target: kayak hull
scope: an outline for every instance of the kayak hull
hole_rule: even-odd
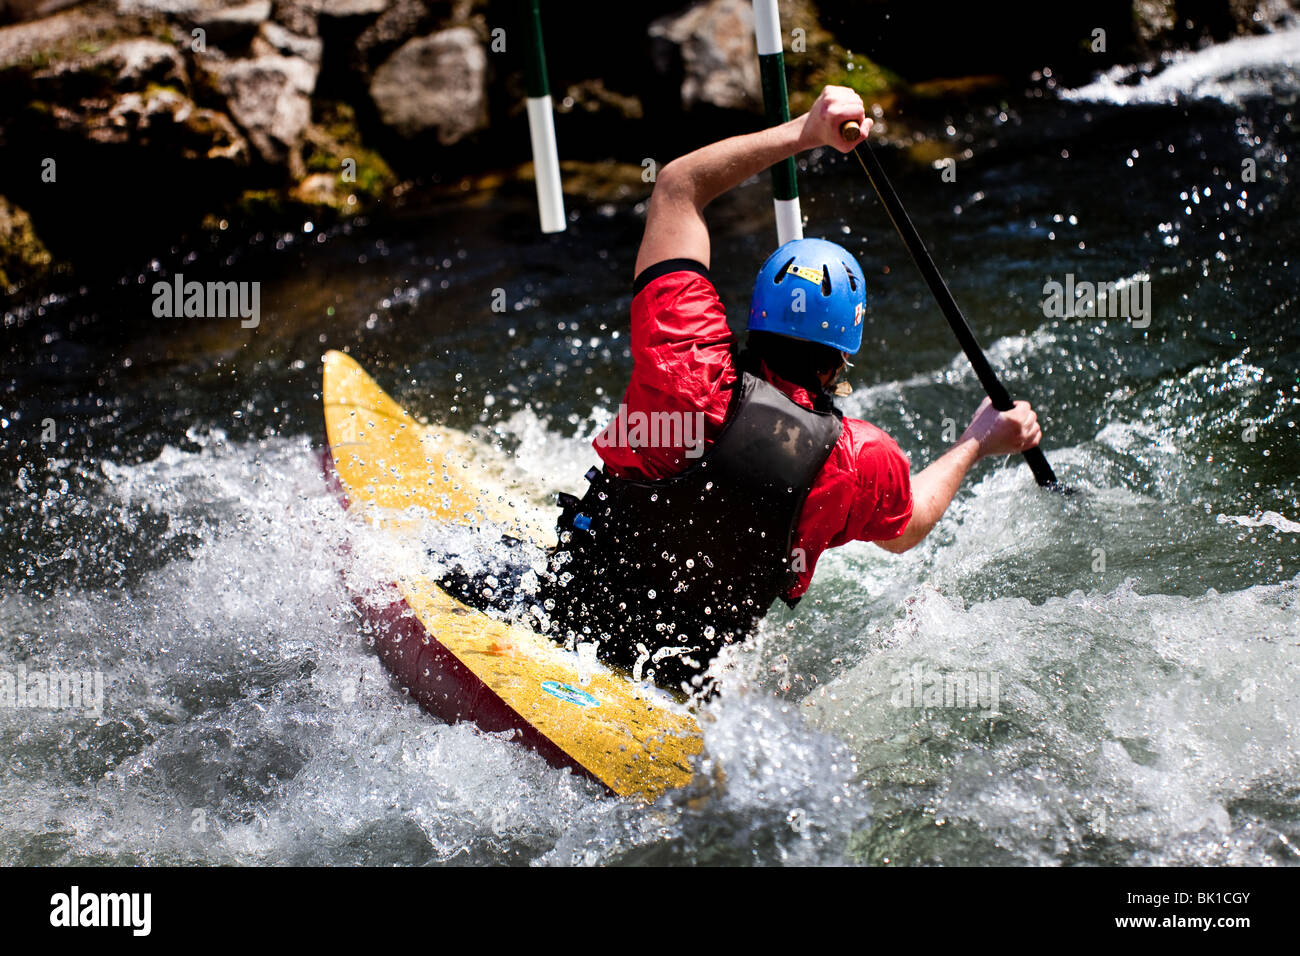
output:
[[[382,595],[353,593],[353,603],[374,634],[376,653],[402,689],[430,714],[449,723],[470,721],[489,733],[512,732],[518,742],[540,754],[549,764],[601,782],[596,776],[524,719],[450,651],[439,642],[393,584]],[[337,493],[345,509],[348,503],[328,448],[322,454],[322,466],[328,486]]]
[[[541,522],[510,505],[507,484],[485,464],[474,443],[461,433],[420,424],[387,395],[354,360],[338,351],[324,356],[323,390],[327,447],[322,459],[327,482],[346,509],[379,536],[381,561],[387,563],[391,584],[369,590],[350,580],[354,601],[374,633],[377,652],[400,686],[425,710],[446,721],[470,721],[492,734],[507,732],[552,764],[597,781],[614,794],[650,801],[690,781],[703,738],[693,715],[665,693],[570,653],[531,629],[496,620],[446,594],[431,575],[421,535],[434,523],[481,527],[484,521],[539,540]]]

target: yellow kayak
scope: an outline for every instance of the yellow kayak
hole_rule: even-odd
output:
[[[529,628],[498,621],[446,594],[424,568],[403,566],[393,557],[391,592],[382,600],[357,594],[357,606],[376,627],[378,654],[400,683],[426,710],[448,721],[471,720],[488,732],[509,731],[552,763],[593,778],[617,795],[650,801],[690,780],[692,758],[702,747],[699,728],[692,715],[660,690],[636,683],[594,662],[586,662]],[[358,514],[395,545],[383,554],[419,554],[418,535],[431,522],[472,526],[484,519],[529,528],[500,499],[499,488],[490,493],[466,486],[468,481],[487,480],[464,435],[418,424],[350,356],[332,350],[324,356],[323,394],[327,444],[325,474],[349,511]]]

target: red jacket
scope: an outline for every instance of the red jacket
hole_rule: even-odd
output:
[[[731,356],[732,337],[721,301],[703,266],[682,259],[648,269],[638,278],[631,308],[631,347],[635,368],[617,417],[592,443],[611,473],[620,478],[659,479],[679,473],[700,457],[698,447],[689,454],[686,445],[651,447],[618,439],[631,433],[628,414],[673,412],[682,417],[701,412],[704,445],[711,443],[724,424],[737,374]],[[807,497],[796,531],[794,549],[803,549],[807,564],[787,598],[799,597],[807,590],[821,552],[854,540],[886,540],[900,536],[913,513],[909,463],[893,439],[873,424],[845,417],[841,435]],[[807,391],[768,372],[767,379],[801,406],[814,407]]]

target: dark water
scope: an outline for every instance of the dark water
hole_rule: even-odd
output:
[[[344,347],[417,414],[473,432],[512,457],[540,505],[558,489],[575,490],[594,455],[587,442],[617,404],[628,373],[627,308],[642,211],[633,204],[573,201],[568,234],[538,237],[533,206],[521,198],[434,206],[385,225],[260,237],[226,263],[200,251],[183,272],[262,282],[262,325],[151,317],[153,274],[6,314],[0,438],[0,670],[83,669],[104,673],[102,715],[1,709],[0,862],[441,862],[1292,863],[1300,852],[1300,500],[1300,371],[1296,33],[1226,45],[1183,59],[1142,87],[1117,75],[1057,100],[1053,90],[951,117],[950,139],[972,151],[952,183],[888,150],[881,157],[1008,387],[1040,408],[1051,462],[1082,494],[1066,499],[1037,492],[1023,466],[983,463],[929,542],[900,559],[863,543],[827,555],[799,613],[776,611],[753,646],[730,661],[723,696],[704,713],[709,779],[647,811],[620,803],[509,743],[425,717],[387,682],[339,579],[339,540],[356,535],[319,479],[319,355]],[[857,252],[870,280],[867,332],[845,408],[886,428],[920,468],[965,424],[981,393],[856,164],[840,156],[811,156],[802,181],[808,228]],[[753,274],[774,240],[766,181],[724,196],[711,211],[715,279],[734,316],[743,315]],[[1070,274],[1091,282],[1150,280],[1151,320],[1045,317],[1043,284]],[[997,683],[994,706],[908,706],[897,697],[919,671]]]

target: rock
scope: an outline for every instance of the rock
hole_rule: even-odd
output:
[[[339,176],[327,173],[319,172],[307,176],[290,191],[290,198],[305,205],[327,207],[339,209],[347,206],[339,186]]]
[[[170,89],[155,87],[144,93],[136,92],[127,93],[118,98],[109,109],[103,129],[109,132],[111,136],[90,137],[97,140],[148,145],[152,139],[151,132],[181,125],[193,110],[194,104],[182,94]]]
[[[237,6],[245,0],[116,0],[116,8],[119,14],[126,15],[167,17],[193,23],[196,16],[227,6]]]
[[[246,166],[250,159],[250,149],[248,143],[240,133],[230,118],[224,114],[210,109],[194,109],[183,121],[186,136],[183,141],[182,153],[186,159],[203,159],[229,162],[238,166]]]
[[[384,124],[408,140],[435,129],[440,142],[448,146],[487,125],[486,71],[487,63],[485,49],[472,29],[460,27],[413,39],[404,44],[376,70],[369,91]]]
[[[206,22],[232,25],[239,29],[245,29],[239,24],[251,24],[246,31],[251,33],[258,23],[270,18],[272,10],[272,0],[114,0],[118,14],[151,17],[162,17],[189,24],[202,25]]]
[[[251,0],[234,6],[224,6],[200,9],[191,15],[192,22],[206,31],[208,41],[217,45],[230,44],[245,44],[253,37],[263,23],[271,18],[272,0]]]
[[[140,89],[151,83],[176,86],[183,89],[187,86],[183,61],[176,48],[171,45],[155,39],[125,40],[110,46],[94,57],[94,63],[110,65],[117,73],[116,86],[123,90]]]
[[[258,35],[253,42],[252,51],[255,56],[274,54],[299,57],[315,67],[319,68],[321,61],[323,43],[318,37],[300,35],[292,32],[274,21],[269,21],[262,24]]]
[[[85,0],[0,0],[0,23],[21,22],[46,17],[65,9],[85,2]]]
[[[354,34],[365,26],[366,21],[376,19],[392,5],[393,0],[275,0],[272,15],[275,21],[302,36],[317,37],[322,20],[342,24],[355,24]]]
[[[360,17],[377,16],[385,12],[392,4],[393,0],[332,0],[328,4],[324,5],[321,10],[322,15],[334,19],[345,19],[353,17]]]
[[[1139,40],[1145,43],[1150,43],[1160,37],[1173,31],[1178,19],[1174,0],[1133,0],[1133,18],[1135,31]]]
[[[1286,0],[1206,0],[1192,8],[1175,0],[1132,0],[1131,11],[1134,34],[1141,47],[1149,51],[1153,49],[1184,49],[1197,46],[1207,41],[1222,42],[1234,36],[1266,32],[1283,27],[1294,19],[1294,3]]]
[[[230,118],[217,111],[198,107],[189,95],[190,85],[183,56],[173,45],[150,37],[114,41],[96,52],[83,52],[87,48],[93,49],[103,34],[92,33],[96,40],[81,40],[71,46],[63,44],[52,64],[30,73],[30,107],[23,121],[39,115],[45,125],[29,129],[27,136],[56,132],[99,144],[151,150],[157,155],[230,161],[241,166],[248,163],[250,147]]]
[[[642,120],[644,113],[643,105],[637,97],[621,94],[608,89],[601,79],[597,78],[568,85],[563,96],[557,98],[554,106],[557,113],[566,114],[576,111],[589,114],[598,114],[617,120]]]
[[[187,160],[202,159],[227,162],[246,167],[250,158],[249,145],[229,117],[215,110],[200,108],[188,97],[174,88],[152,85],[145,90],[128,92],[105,99],[83,100],[74,109],[57,103],[51,107],[50,114],[56,129],[97,144],[119,146],[131,149],[150,149]]]
[[[0,71],[18,67],[26,69],[84,55],[82,51],[87,45],[98,44],[121,38],[121,23],[112,12],[100,9],[73,9],[39,20],[0,28]]]
[[[20,207],[10,204],[4,197],[0,197],[0,291],[11,292],[26,281],[39,278],[49,270],[52,260],[50,254],[35,232],[29,215]]]
[[[650,24],[649,33],[652,40],[652,56],[657,73],[670,77],[681,76],[681,99],[683,107],[689,110],[701,104],[727,109],[757,110],[762,106],[760,79],[755,45],[752,6],[745,0],[710,0],[681,14],[662,18]]]
[[[306,166],[313,173],[324,173],[338,180],[338,193],[349,211],[359,211],[362,202],[381,199],[395,182],[395,175],[380,155],[364,145],[356,123],[356,115],[351,106],[341,102],[321,103],[306,134],[303,153]]]
[[[143,90],[150,84],[170,86],[183,91],[188,88],[183,61],[176,49],[170,45],[154,39],[136,39],[117,42],[96,53],[79,55],[36,72],[33,76],[33,86],[41,98],[62,100],[65,106],[78,99],[105,95],[111,91],[121,92]]]
[[[436,24],[436,18],[428,0],[394,0],[381,16],[358,36],[355,45],[358,62],[363,72],[369,75],[401,45],[414,37],[428,33]]]
[[[317,76],[317,68],[303,59],[272,54],[248,59],[209,63],[205,68],[213,71],[216,88],[225,97],[230,115],[244,132],[263,162],[274,165],[287,165],[295,177],[301,174],[299,150],[304,132],[310,120],[311,98]]]
[[[274,22],[301,36],[314,37],[318,36],[318,18],[323,0],[274,0],[272,16]]]
[[[1296,9],[1300,7],[1300,3],[1286,0],[1229,0],[1230,10],[1242,33],[1265,32],[1284,28],[1294,22]]]

